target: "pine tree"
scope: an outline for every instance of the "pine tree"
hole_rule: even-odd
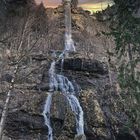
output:
[[[76,9],[78,5],[78,0],[71,0],[71,4],[72,8]],[[63,4],[68,0],[62,0],[62,4]]]
[[[76,9],[78,5],[78,0],[71,0],[71,2],[72,8]]]
[[[116,52],[118,56],[118,62],[119,66],[118,79],[119,79],[120,85],[122,92],[122,97],[127,104],[126,107],[127,113],[129,117],[131,124],[130,128],[135,129],[135,124],[139,125],[140,126],[140,98],[140,72],[138,68],[137,68],[140,62],[140,56],[139,58],[140,51],[140,47],[139,49],[140,43],[140,18],[135,18],[134,14],[139,8],[140,10],[140,1],[138,0],[133,1],[129,0],[114,0],[117,10],[115,23],[116,27],[110,28],[112,29],[112,33],[111,33],[114,37],[116,44]]]

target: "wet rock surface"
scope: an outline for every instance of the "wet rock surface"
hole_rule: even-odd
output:
[[[70,59],[66,59],[64,60],[63,69],[66,70],[80,71],[84,72],[95,73],[103,75],[108,73],[107,66],[99,61],[95,60],[91,60],[78,58],[72,58]],[[61,66],[61,61],[59,65],[58,63],[58,68],[62,67]]]
[[[110,87],[109,78],[107,73],[103,75],[98,73],[89,72],[84,70],[85,71],[78,71],[73,69],[69,70],[64,69],[63,72],[65,75],[69,75],[69,79],[77,84],[80,92],[77,96],[84,111],[85,131],[85,135],[88,140],[94,140],[92,139],[101,140],[112,140],[114,134],[116,138],[123,136],[116,135],[116,131],[122,127],[121,122],[127,122],[127,117],[123,111],[119,108],[117,106],[119,98],[116,91],[115,86],[115,79],[114,82],[113,87]],[[33,74],[24,81],[19,83],[16,83],[14,93],[13,91],[11,102],[9,108],[9,114],[6,123],[5,130],[4,134],[13,140],[20,139],[32,140],[31,139],[39,140],[39,139],[43,140],[47,139],[47,128],[44,124],[44,120],[42,115],[43,107],[45,100],[47,96],[48,86],[48,71],[47,67],[43,65],[42,70],[31,73]],[[54,135],[56,140],[73,140],[73,139],[77,140],[81,139],[85,140],[84,136],[83,138],[76,137],[75,118],[70,108],[63,95],[58,92],[53,95],[53,103],[51,109],[51,120],[52,126],[54,130]],[[1,100],[0,105],[1,110],[3,107],[6,96],[6,92],[0,95]],[[41,86],[46,85],[44,90],[40,87],[37,89],[33,88],[39,85]],[[127,140],[126,134],[123,138]],[[36,77],[35,75],[40,75],[40,77]],[[36,66],[35,67],[39,64],[35,62]],[[4,82],[3,84],[8,84]],[[25,85],[25,81],[27,81]],[[40,65],[41,68],[41,62]],[[35,82],[38,81],[38,83]]]

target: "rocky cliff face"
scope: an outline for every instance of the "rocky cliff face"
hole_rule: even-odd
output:
[[[43,107],[48,91],[48,71],[50,64],[52,50],[57,50],[57,53],[61,52],[64,46],[64,11],[63,6],[53,9],[46,9],[44,14],[44,8],[42,7],[36,7],[34,12],[21,17],[15,16],[11,17],[12,22],[8,19],[3,32],[0,36],[1,49],[0,58],[1,67],[0,101],[0,115],[2,111],[11,79],[12,78],[17,58],[25,54],[29,54],[20,62],[19,70],[16,76],[16,80],[9,107],[9,111],[4,132],[3,140],[10,138],[13,140],[17,139],[22,140],[24,139],[29,140],[47,140],[47,129],[44,123],[43,117],[42,115]],[[89,15],[89,13],[84,11],[80,8],[72,10],[72,32],[77,52],[64,61],[64,74],[68,76],[75,85],[77,89],[81,91],[77,96],[79,99],[84,111],[85,125],[85,134],[88,140],[96,139],[97,140],[131,140],[135,139],[133,135],[125,133],[121,133],[121,129],[127,121],[127,116],[124,112],[123,103],[119,95],[119,89],[116,78],[115,60],[113,56],[109,62],[106,61],[107,54],[106,51],[113,51],[114,43],[112,38],[107,38],[100,32],[105,31],[109,31],[108,24],[103,23],[93,19],[93,17]],[[73,140],[75,135],[75,120],[73,114],[64,97],[59,92],[53,96],[53,104],[51,110],[51,120],[54,131],[55,139],[58,140]],[[1,21],[0,26],[2,30],[4,27]],[[76,139],[82,139],[82,138],[74,138]],[[59,72],[59,67],[57,69]]]

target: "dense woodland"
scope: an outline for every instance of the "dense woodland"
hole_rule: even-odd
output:
[[[118,71],[120,84],[122,91],[122,96],[123,100],[125,101],[124,104],[124,109],[129,112],[128,113],[130,118],[130,122],[127,127],[130,128],[132,127],[132,129],[136,127],[136,128],[139,127],[139,120],[140,114],[139,110],[140,96],[139,97],[140,91],[140,73],[139,69],[140,59],[139,53],[140,55],[140,37],[139,39],[140,33],[140,19],[138,13],[140,5],[140,2],[137,0],[133,1],[129,0],[123,1],[115,0],[117,11],[116,15],[117,17],[115,21],[116,23],[116,27],[110,28],[112,29],[111,36],[112,34],[115,38],[116,46],[116,51],[120,65]],[[137,125],[135,126],[134,122],[137,122]],[[135,102],[131,102],[132,100],[134,101],[135,99]],[[128,96],[123,96],[125,94]]]

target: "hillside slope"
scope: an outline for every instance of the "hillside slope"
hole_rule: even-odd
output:
[[[48,71],[51,60],[51,51],[56,50],[58,54],[64,49],[64,33],[65,29],[64,22],[64,7],[60,6],[54,9],[45,9],[42,4],[33,8],[28,8],[28,12],[23,8],[22,14],[16,11],[0,22],[0,29],[2,34],[0,36],[0,58],[1,70],[0,77],[1,81],[0,88],[0,113],[1,115],[7,93],[18,59],[22,60],[19,64],[19,69],[16,75],[16,79],[9,107],[9,112],[6,123],[4,134],[5,139],[8,137],[14,140],[18,139],[21,140],[25,139],[28,140],[43,140],[47,139],[47,129],[44,123],[42,112],[48,89]],[[77,88],[77,89],[81,91],[77,96],[79,99],[84,111],[85,125],[85,133],[88,140],[114,140],[112,139],[122,140],[135,139],[133,135],[128,133],[120,133],[123,126],[127,121],[127,116],[124,112],[123,103],[119,95],[119,87],[116,78],[115,56],[108,58],[108,51],[113,53],[114,49],[114,43],[113,38],[109,38],[103,35],[102,32],[109,32],[108,23],[97,21],[85,11],[80,8],[72,10],[72,32],[77,52],[64,61],[64,74],[68,76],[73,82]],[[75,136],[75,122],[74,117],[64,97],[58,92],[53,98],[53,102],[51,114],[51,119],[54,130],[55,139],[60,140],[72,140]]]

